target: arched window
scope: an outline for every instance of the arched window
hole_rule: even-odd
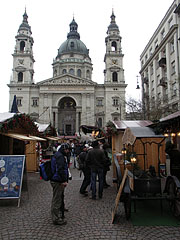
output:
[[[22,82],[23,80],[23,74],[24,73],[20,72],[18,74],[18,82]]]
[[[111,45],[111,50],[113,51],[117,51],[117,44],[114,40]]]
[[[24,52],[25,44],[24,40],[23,42],[22,40],[20,43],[20,51],[23,52]]]
[[[81,77],[81,70],[79,68],[77,71],[77,76],[80,77]]]
[[[66,74],[67,73],[66,69],[63,69],[62,74]]]
[[[89,80],[90,78],[90,71],[88,70],[87,69],[86,76]]]
[[[117,72],[113,72],[112,75],[112,80],[113,82],[117,82],[118,80],[118,76]]]
[[[54,76],[57,76],[57,70],[55,68],[54,72]]]
[[[98,118],[98,127],[100,127],[101,129],[102,125],[102,118]]]
[[[69,72],[71,75],[74,75],[74,69],[70,69]]]
[[[73,40],[70,44],[71,48],[74,48],[74,43]]]

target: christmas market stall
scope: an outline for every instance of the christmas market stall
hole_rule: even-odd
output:
[[[57,135],[56,131],[54,127],[52,127],[50,123],[48,124],[43,124],[35,122],[36,126],[37,125],[39,133],[42,138],[46,139],[46,141],[44,142],[37,142],[36,145],[36,150],[38,155],[39,163],[40,164],[45,161],[50,160],[55,150],[55,148],[57,144],[60,140],[57,136]]]
[[[157,134],[162,134],[170,141],[180,150],[180,111],[178,111],[176,112],[171,114],[163,118],[162,118],[158,121],[152,124],[151,126]]]
[[[0,155],[25,155],[26,157],[26,170],[29,172],[38,170],[38,164],[36,148],[36,143],[40,141],[47,141],[39,136],[38,128],[37,127],[33,120],[31,119],[29,115],[25,114],[17,113],[12,113],[6,112],[8,113],[0,113],[0,143],[1,141]]]
[[[123,121],[113,121],[108,122],[106,131],[108,136],[111,136],[112,147],[112,151],[113,169],[113,178],[116,179],[117,177],[117,167],[119,168],[117,160],[118,161],[119,161],[123,159],[125,151],[123,146],[122,139],[124,133],[127,127],[144,127],[149,125],[153,123],[150,121],[143,121],[145,120],[139,121],[125,121],[121,120]]]

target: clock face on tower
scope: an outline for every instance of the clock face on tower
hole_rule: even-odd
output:
[[[112,64],[117,64],[117,59],[112,59]]]

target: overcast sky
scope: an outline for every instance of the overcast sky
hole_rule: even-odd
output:
[[[0,60],[0,67],[1,71],[0,78],[0,112],[9,112],[9,89],[7,85],[10,81],[10,76],[12,75],[13,59],[12,55],[14,51],[15,43],[15,39],[19,26],[22,23],[25,6],[28,17],[28,21],[31,28],[34,41],[33,49],[35,61],[34,68],[35,72],[34,77],[35,83],[52,77],[52,66],[53,60],[57,55],[57,50],[60,46],[67,38],[67,34],[69,31],[69,25],[74,15],[75,20],[78,25],[78,31],[80,34],[80,38],[89,50],[89,54],[93,64],[93,73],[92,80],[99,83],[104,83],[104,78],[103,71],[105,66],[104,62],[105,48],[105,40],[107,28],[110,23],[110,18],[113,8],[116,18],[116,22],[119,28],[122,39],[122,49],[124,56],[124,60],[125,80],[128,85],[126,92],[126,97],[131,96],[135,98],[140,98],[140,90],[136,90],[137,75],[139,75],[140,67],[140,55],[162,19],[173,2],[173,0],[119,0],[67,0],[63,1],[59,0],[7,0],[1,2],[0,13],[0,24],[1,34],[0,51],[1,55]]]

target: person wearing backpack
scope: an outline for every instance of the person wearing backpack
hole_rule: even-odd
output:
[[[69,150],[69,146],[67,144],[63,143],[59,148],[58,150],[53,156],[51,160],[51,167],[53,176],[52,177],[50,182],[53,189],[53,194],[51,206],[51,213],[53,224],[58,225],[63,225],[67,223],[64,219],[63,214],[64,216],[64,190],[68,183],[68,166],[66,158],[66,156]]]
[[[87,196],[88,195],[88,191],[87,193],[86,188],[90,185],[91,179],[91,170],[90,168],[85,162],[88,151],[88,146],[89,148],[88,144],[85,144],[83,147],[83,148],[82,152],[78,156],[82,166],[81,169],[83,173],[84,177],[82,184],[80,188],[80,194],[85,195],[83,196]]]

